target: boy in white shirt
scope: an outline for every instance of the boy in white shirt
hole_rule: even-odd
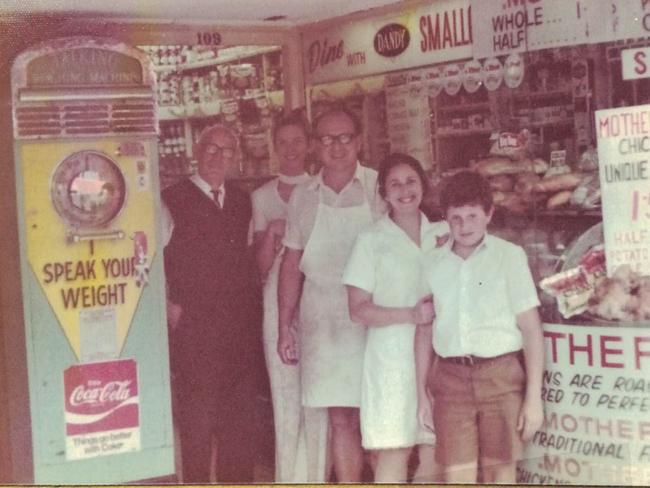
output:
[[[433,293],[436,316],[434,328],[424,325],[418,326],[415,339],[415,354],[418,396],[418,418],[424,426],[435,427],[437,438],[436,461],[444,466],[447,483],[476,483],[480,465],[483,483],[514,483],[516,479],[516,461],[521,457],[523,446],[541,426],[543,418],[541,392],[544,358],[542,329],[537,309],[539,302],[523,248],[486,233],[493,211],[490,185],[478,174],[465,171],[450,177],[441,194],[441,206],[450,227],[450,239],[426,268],[425,279]],[[437,355],[433,371],[429,374],[434,349]],[[427,387],[434,396],[434,410],[427,395]]]

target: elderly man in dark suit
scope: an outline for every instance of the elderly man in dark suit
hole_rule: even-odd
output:
[[[166,189],[162,196],[171,236],[165,250],[170,336],[171,365],[174,376],[175,409],[179,423],[183,464],[183,481],[187,483],[209,483],[211,443],[213,436],[217,441],[217,482],[253,482],[254,442],[254,405],[256,365],[262,357],[261,328],[261,294],[255,275],[254,261],[247,245],[247,233],[251,215],[251,203],[248,195],[225,179],[228,169],[237,162],[239,140],[228,126],[217,125],[205,129],[194,149],[199,168],[196,174]]]

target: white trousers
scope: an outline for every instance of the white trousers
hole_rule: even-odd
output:
[[[264,350],[271,390],[275,431],[275,483],[326,483],[328,434],[328,417],[326,408],[303,408],[301,396],[300,377],[300,362],[296,365],[284,365],[277,352],[278,326],[277,297],[277,283],[280,259],[276,260],[269,273],[264,291]]]

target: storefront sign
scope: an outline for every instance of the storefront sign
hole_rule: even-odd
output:
[[[80,144],[87,147],[89,142],[51,141],[22,147],[24,209],[28,259],[32,270],[78,359],[106,360],[118,357],[126,338],[143,289],[147,285],[149,267],[155,254],[154,201],[151,187],[137,184],[142,177],[149,178],[150,165],[142,165],[144,146],[140,144],[136,156],[131,156],[137,151],[125,151],[124,141],[107,139],[94,141],[92,150],[80,149]],[[95,337],[104,337],[108,342],[99,345]],[[99,323],[106,330],[98,331]]]
[[[544,336],[546,367],[544,372],[542,394],[544,402],[545,420],[542,428],[527,446],[524,457],[517,470],[517,483],[601,485],[630,485],[649,486],[650,476],[650,329],[643,327],[597,327],[544,324]]]
[[[108,362],[77,365],[68,368],[64,373],[66,449],[66,459],[75,460],[140,450],[140,430],[138,384],[136,363],[132,359]]]
[[[139,60],[113,50],[90,47],[71,49],[46,54],[31,61],[26,68],[27,84],[29,88],[75,87],[103,85],[118,86],[134,86],[141,85],[143,81],[141,64]]]
[[[386,115],[390,138],[391,150],[411,155],[420,161],[427,170],[432,159],[431,135],[428,102],[428,88],[424,79],[426,76],[426,72],[416,72],[406,79],[406,83],[386,88]]]
[[[473,32],[470,0],[439,0],[398,14],[342,24],[320,30],[311,30],[305,34],[305,56],[304,60],[306,82],[311,85],[445,62],[472,57],[472,46]]]
[[[641,106],[626,107],[596,111],[595,117],[602,198],[604,231],[608,275],[612,274],[620,265],[629,264],[634,271],[644,275],[650,274],[650,160],[650,104]]]
[[[587,8],[596,12],[593,3],[577,0],[471,0],[474,18],[484,20],[474,24],[474,40],[473,53],[475,58],[481,58],[516,52],[530,51],[584,43],[588,41],[590,16],[586,12]]]
[[[389,57],[397,56],[405,51],[408,47],[410,43],[410,34],[408,28],[402,25],[395,23],[391,23],[381,28],[374,37],[374,51],[382,56]]]
[[[650,48],[644,48],[628,49],[621,51],[622,73],[622,78],[625,80],[637,79],[650,77]]]

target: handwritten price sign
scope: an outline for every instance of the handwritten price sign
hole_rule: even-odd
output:
[[[623,264],[628,264],[636,271],[645,275],[650,274],[650,194],[648,181],[650,177],[650,104],[641,106],[617,108],[597,111],[595,115],[602,196],[604,230],[608,276],[618,267]]]

